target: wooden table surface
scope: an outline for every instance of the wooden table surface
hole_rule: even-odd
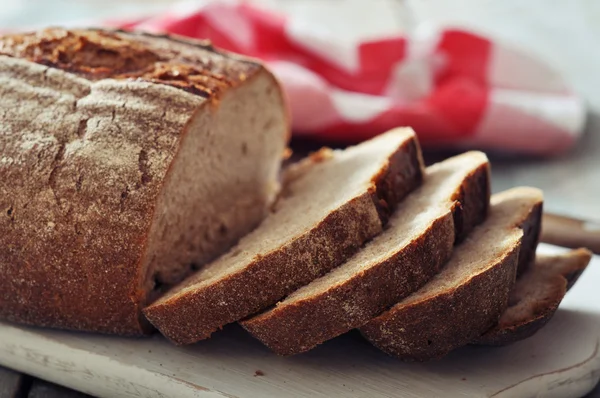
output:
[[[546,0],[507,0],[500,2],[493,0],[460,0],[449,2],[442,0],[375,0],[370,9],[386,9],[381,17],[369,24],[362,12],[355,13],[356,22],[335,20],[335,12],[330,13],[328,22],[334,30],[352,26],[353,31],[372,32],[408,31],[424,21],[445,24],[467,26],[506,41],[511,42],[548,60],[561,72],[586,99],[590,107],[589,122],[585,136],[573,151],[558,159],[535,159],[505,160],[493,159],[494,192],[513,186],[528,184],[542,188],[546,195],[546,208],[552,211],[582,218],[600,220],[600,103],[600,56],[594,53],[600,34],[600,3],[596,0],[578,0],[555,2],[549,7]],[[12,0],[0,8],[0,29],[31,25],[63,24],[74,19],[95,19],[116,15],[130,15],[142,9],[158,10],[171,0],[88,0],[84,2],[71,0]],[[19,397],[84,397],[85,395],[0,367],[0,398]],[[315,12],[315,6],[325,0],[259,0],[273,6],[321,19],[325,18],[322,12]],[[334,8],[342,5],[363,4],[362,0],[327,0]],[[587,397],[600,398],[600,386]]]

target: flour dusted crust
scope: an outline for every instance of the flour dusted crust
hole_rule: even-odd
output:
[[[409,129],[396,129],[346,150],[333,152],[323,150],[305,160],[287,175],[281,196],[272,211],[258,228],[243,238],[234,248],[144,309],[145,316],[168,338],[178,344],[190,344],[206,338],[226,324],[237,321],[268,307],[295,290],[328,272],[360,249],[364,243],[380,233],[391,212],[404,197],[422,182],[423,168],[419,145],[414,132]]]
[[[325,341],[366,323],[372,318],[422,286],[437,273],[450,256],[456,239],[463,237],[485,218],[490,199],[489,178],[489,164],[485,155],[478,152],[470,152],[437,164],[427,169],[423,185],[401,202],[391,218],[387,229],[364,247],[357,254],[322,278],[318,279],[298,290],[267,311],[245,320],[240,323],[256,338],[280,355],[292,355],[307,351]]]
[[[492,197],[489,218],[475,229],[463,244],[455,248],[452,258],[442,271],[425,286],[360,328],[361,333],[376,347],[389,354],[405,360],[423,361],[444,356],[454,349],[470,343],[495,324],[507,305],[510,291],[514,287],[517,270],[521,265],[519,258],[522,252],[527,259],[534,253],[538,238],[527,236],[540,230],[534,226],[539,224],[543,199],[541,191],[532,188],[522,187],[496,194]]]
[[[0,54],[24,59],[83,77],[91,81],[106,79],[146,81],[179,88],[206,98],[217,96],[228,88],[244,81],[263,67],[259,64],[247,59],[215,50],[208,42],[189,40],[166,35],[162,36],[118,31],[94,30],[69,30],[54,28],[31,33],[4,36],[0,41]]]
[[[191,117],[202,107],[217,107],[224,92],[266,72],[259,64],[222,54],[203,43],[145,35],[91,30],[70,31],[52,29],[31,34],[0,37],[0,211],[0,319],[45,326],[123,334],[139,334],[148,327],[140,312],[147,295],[143,263],[156,203]]]
[[[175,145],[188,115],[201,100],[189,94],[175,96],[182,112],[165,112],[161,105],[171,97],[175,89],[144,83],[91,82],[55,69],[17,59],[2,57],[0,84],[3,92],[2,157],[0,161],[0,204],[5,213],[0,225],[1,266],[4,277],[0,283],[2,292],[1,315],[7,319],[46,325],[68,325],[83,329],[106,328],[118,333],[128,331],[138,320],[129,317],[128,323],[109,326],[112,317],[122,318],[141,297],[133,288],[123,289],[122,281],[135,281],[138,272],[134,264],[140,263],[154,200],[174,152],[171,148]],[[82,312],[81,305],[99,300],[105,304],[85,309],[86,316],[73,323],[73,318]]]

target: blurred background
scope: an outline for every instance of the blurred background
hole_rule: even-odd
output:
[[[567,149],[559,153],[532,155],[524,151],[500,151],[501,155],[493,157],[494,192],[516,185],[532,185],[542,188],[546,195],[546,208],[551,211],[590,220],[600,219],[600,94],[600,57],[596,49],[600,33],[600,3],[596,0],[455,0],[450,2],[443,0],[321,0],[255,0],[250,2],[303,22],[305,30],[349,46],[358,41],[395,36],[411,37],[429,29],[456,27],[477,33],[490,40],[515,49],[552,69],[585,104],[585,116],[579,129],[584,133],[577,135]],[[156,16],[173,9],[175,1],[159,0],[11,0],[2,2],[0,9],[0,30],[26,29],[51,25],[96,25],[107,20],[128,20],[148,16]],[[189,10],[202,5],[208,1],[177,2],[176,10]],[[561,111],[559,103],[555,108],[559,124]],[[307,135],[299,135],[301,143]],[[432,161],[437,157],[429,151]],[[471,146],[466,142],[460,149]],[[517,69],[508,72],[518,74]]]

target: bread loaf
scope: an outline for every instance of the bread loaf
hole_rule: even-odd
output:
[[[468,344],[495,324],[507,306],[509,294],[514,284],[521,257],[528,260],[536,247],[530,242],[537,242],[537,238],[526,237],[527,231],[539,231],[539,227],[531,227],[531,223],[539,225],[543,198],[541,191],[533,188],[518,188],[493,195],[488,218],[472,232],[463,243],[457,246],[448,264],[426,285],[362,327],[359,331],[374,345],[389,354],[405,360],[424,360],[442,357],[454,349]]]
[[[400,300],[421,287],[438,272],[451,256],[455,242],[463,237],[485,218],[490,198],[489,164],[485,155],[480,152],[469,152],[436,164],[427,168],[423,185],[413,192],[401,203],[391,217],[386,230],[376,237],[349,260],[326,275],[299,289],[267,311],[242,322],[242,326],[263,343],[280,355],[292,355],[306,351],[325,341],[350,330],[361,326]]]
[[[340,151],[322,150],[291,170],[281,196],[263,223],[226,254],[204,268],[144,310],[148,318],[163,334],[176,343],[185,344],[206,338],[225,324],[237,321],[272,305],[289,293],[319,277],[346,260],[366,242],[381,232],[391,211],[402,198],[422,182],[423,167],[420,151],[416,137],[411,129],[396,129],[356,146]]]
[[[260,222],[277,191],[280,162],[289,134],[289,123],[280,88],[271,73],[254,61],[218,51],[206,43],[170,37],[112,31],[50,29],[34,33],[9,35],[0,38],[0,210],[0,319],[35,325],[122,334],[139,334],[149,328],[140,311],[156,293],[184,279],[191,271],[221,254]]]

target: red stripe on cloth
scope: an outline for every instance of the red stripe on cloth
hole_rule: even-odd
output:
[[[359,76],[354,78],[361,79],[363,84],[362,92],[370,94],[382,94],[388,83],[394,67],[406,57],[407,44],[405,39],[400,37],[396,37],[363,43],[358,47],[361,71]]]
[[[286,23],[286,18],[282,15],[244,3],[238,6],[238,9],[241,14],[248,18],[253,27],[256,42],[252,52],[247,54],[264,60],[281,59],[280,54],[290,57],[292,56],[287,38],[284,32]]]
[[[473,117],[479,117],[485,92],[471,92],[461,101],[455,101],[451,91],[447,97],[440,96],[409,104],[394,104],[387,110],[365,122],[347,122],[339,118],[330,124],[319,129],[319,137],[336,141],[352,143],[358,140],[364,140],[375,136],[381,132],[400,126],[410,126],[416,131],[421,142],[425,144],[434,143],[440,140],[460,140],[468,138],[474,134],[473,130],[464,127],[460,120],[453,112],[459,112],[464,120],[470,121]]]
[[[435,52],[443,59],[443,67],[436,72],[434,80],[436,87],[427,101],[434,107],[440,110],[441,114],[452,124],[457,133],[448,138],[472,135],[484,115],[487,105],[488,92],[487,75],[490,59],[492,44],[489,40],[464,31],[452,30],[445,30],[442,35]]]
[[[450,127],[442,134],[436,132],[432,132],[431,136],[437,136],[440,138],[457,138],[469,136],[474,134],[476,129],[485,113],[488,103],[488,96],[489,92],[488,88],[465,77],[453,77],[438,87],[424,101],[428,107],[435,110],[437,115],[445,120],[445,124]]]
[[[167,32],[173,34],[190,37],[198,39],[208,39],[216,46],[230,51],[242,53],[243,49],[238,46],[235,42],[231,40],[227,34],[216,28],[213,24],[209,23],[210,19],[206,17],[205,13],[201,12],[195,12],[183,17],[175,18],[165,18],[159,21],[151,21],[149,22],[154,30]]]
[[[299,43],[288,37],[290,53],[286,54],[279,53],[276,58],[298,63],[318,74],[331,84],[344,90],[376,95],[381,94],[389,79],[392,66],[404,57],[406,45],[406,41],[401,38],[379,43],[362,43],[357,50],[359,58],[359,69],[353,72],[343,69],[317,54]],[[375,66],[379,56],[383,57],[382,64]]]
[[[442,84],[446,79],[461,76],[467,77],[483,85],[487,83],[487,73],[490,59],[492,44],[489,40],[464,31],[452,30],[447,30],[442,33],[441,38],[435,51],[444,57],[444,67],[440,69],[436,75],[436,82]]]

